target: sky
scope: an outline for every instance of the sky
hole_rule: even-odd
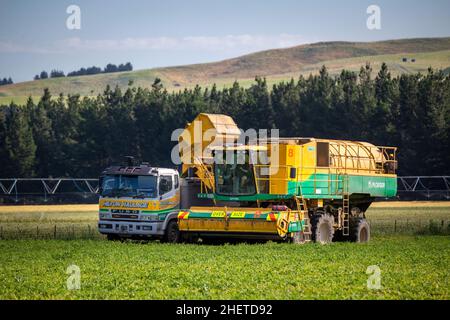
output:
[[[11,77],[16,82],[31,80],[39,71],[57,69],[67,72],[94,65],[102,68],[108,63],[118,64],[130,61],[136,69],[141,69],[217,61],[265,49],[280,48],[321,41],[370,41],[422,37],[450,37],[450,0],[419,1],[415,0],[315,0],[311,1],[293,0],[178,0],[148,1],[140,0],[119,1],[115,0],[0,0],[0,78]],[[366,24],[372,13],[367,13],[367,8],[374,4],[380,8],[380,29],[369,29]],[[70,5],[76,5],[80,10],[79,20],[73,20],[72,11],[66,13]],[[67,28],[67,20],[80,22],[79,28]]]

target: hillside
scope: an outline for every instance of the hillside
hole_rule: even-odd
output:
[[[157,77],[161,78],[166,88],[170,90],[177,90],[199,84],[203,86],[208,86],[215,83],[221,87],[230,85],[235,79],[244,85],[249,85],[253,80],[255,76],[264,76],[271,83],[317,72],[322,65],[326,65],[331,74],[336,74],[345,69],[356,71],[368,61],[373,65],[374,70],[378,69],[382,62],[386,62],[394,75],[403,73],[424,72],[430,67],[449,70],[450,64],[450,37],[441,38],[404,39],[375,42],[325,42],[296,46],[291,48],[268,50],[218,62],[123,72],[76,77],[50,79],[25,82],[0,87],[0,102],[7,103],[12,99],[19,103],[23,102],[27,96],[39,96],[44,88],[49,88],[52,93],[79,94],[86,96],[94,95],[105,89],[105,85],[127,87],[131,79],[136,86],[150,87],[153,81]],[[404,57],[408,58],[407,62],[401,61]],[[410,61],[414,58],[415,62]]]

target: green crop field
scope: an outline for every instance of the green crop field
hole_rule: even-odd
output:
[[[0,207],[0,225],[1,229],[0,252],[0,299],[249,299],[450,299],[450,203],[390,203],[374,205],[367,214],[372,226],[372,241],[367,244],[344,243],[295,245],[274,243],[225,245],[163,244],[156,242],[109,242],[95,232],[96,206],[70,206]],[[81,285],[80,290],[68,290],[66,285],[69,275],[65,272],[71,264],[80,267]],[[368,289],[367,282],[371,274],[366,273],[368,266],[377,266],[380,270],[381,289]]]

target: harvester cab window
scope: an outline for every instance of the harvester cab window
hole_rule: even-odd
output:
[[[256,193],[255,179],[252,165],[248,161],[248,153],[246,153],[244,161],[237,161],[238,157],[237,154],[230,165],[229,163],[215,165],[216,187],[216,193],[224,195],[252,195]],[[240,158],[243,155],[239,155]]]
[[[329,143],[327,142],[317,142],[317,167],[329,167],[330,165],[329,145]]]
[[[161,196],[167,193],[172,190],[173,186],[172,180],[172,176],[170,175],[162,175],[161,177],[160,175],[159,186],[159,195]]]

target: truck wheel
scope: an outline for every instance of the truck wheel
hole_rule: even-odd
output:
[[[312,227],[312,237],[314,241],[323,244],[331,243],[333,239],[334,232],[333,223],[334,225],[334,220],[332,216],[327,214],[322,214],[318,213],[313,216]]]
[[[362,218],[357,218],[353,219],[350,225],[350,234],[352,242],[365,243],[370,241],[370,226],[366,219]]]
[[[178,226],[178,224],[176,220],[171,220],[168,224],[166,230],[164,240],[164,242],[172,243],[176,243],[180,242],[181,237],[180,232]]]

